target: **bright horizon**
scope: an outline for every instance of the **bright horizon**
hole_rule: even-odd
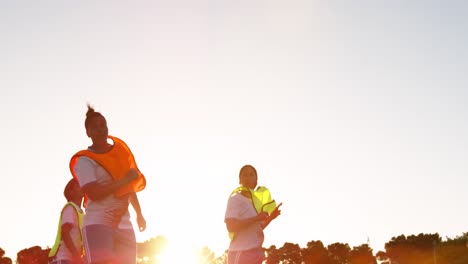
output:
[[[252,164],[259,173],[259,185],[267,186],[276,200],[283,203],[282,214],[266,229],[264,247],[292,242],[303,246],[311,240],[321,240],[325,246],[336,242],[347,243],[352,247],[370,242],[374,255],[394,236],[437,232],[442,238],[458,236],[467,231],[468,137],[468,76],[468,34],[467,3],[460,1],[287,1],[162,1],[132,3],[124,1],[78,2],[0,2],[0,32],[5,40],[0,43],[1,100],[3,180],[1,196],[3,217],[0,227],[0,246],[13,261],[18,251],[32,246],[51,247],[54,241],[59,212],[64,204],[63,187],[71,176],[68,167],[70,156],[91,144],[84,131],[86,103],[90,103],[107,118],[110,134],[127,142],[148,182],[147,188],[138,194],[148,228],[142,233],[136,231],[138,243],[162,234],[172,243],[189,247],[208,247],[218,254],[228,248],[229,240],[223,221],[227,197],[238,184],[238,171],[244,164]]]

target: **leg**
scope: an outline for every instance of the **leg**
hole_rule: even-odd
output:
[[[254,249],[243,251],[238,251],[228,252],[228,264],[262,264],[265,258],[265,255],[263,249],[259,248],[258,249]]]
[[[114,252],[114,231],[111,226],[103,225],[91,225],[87,226],[84,226],[82,231],[83,235],[83,244],[85,251],[86,264],[114,264],[116,260]]]
[[[121,264],[136,264],[136,241],[135,234],[133,229],[117,229],[114,242],[115,244],[115,253]]]

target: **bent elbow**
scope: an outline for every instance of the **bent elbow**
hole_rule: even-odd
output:
[[[237,225],[235,220],[231,219],[226,219],[225,221],[226,227],[229,232],[234,232],[238,231],[238,225]]]
[[[105,194],[100,187],[95,183],[91,183],[93,184],[89,184],[82,187],[83,192],[92,200],[95,201],[103,199],[106,195]]]

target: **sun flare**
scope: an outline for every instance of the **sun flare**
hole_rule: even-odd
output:
[[[168,247],[158,258],[160,264],[178,264],[182,263],[193,264],[197,264],[197,257],[195,251],[195,249],[188,247],[179,247],[175,246],[177,247]]]
[[[194,243],[187,241],[187,238],[181,238],[177,236],[168,236],[168,242],[166,247],[157,258],[158,259],[158,263],[163,264],[181,264],[179,263],[195,264],[199,263],[199,258],[196,245]]]

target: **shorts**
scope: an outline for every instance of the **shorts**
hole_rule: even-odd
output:
[[[136,238],[133,229],[121,229],[113,228],[112,226],[95,224],[97,225],[83,226],[83,244],[85,251],[86,264],[91,264],[99,262],[107,262],[119,264],[136,264]]]
[[[256,248],[252,249],[243,251],[229,251],[228,254],[228,264],[261,264],[265,258],[265,254],[263,249],[261,248]]]
[[[47,262],[50,264],[81,264],[84,262],[80,262],[69,260],[54,260]]]

